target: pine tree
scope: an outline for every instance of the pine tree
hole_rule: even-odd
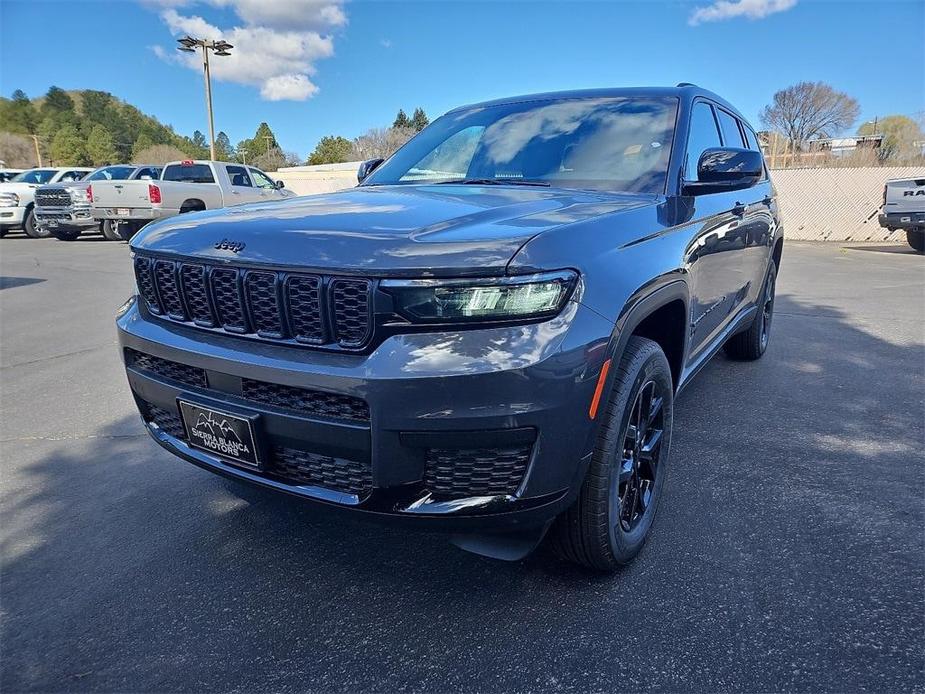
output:
[[[22,90],[17,89],[12,95],[12,99],[4,110],[4,129],[11,132],[29,134],[35,133],[39,122],[38,113],[31,101]]]
[[[315,149],[309,156],[307,162],[310,165],[315,165],[333,163],[349,162],[352,156],[353,146],[351,141],[341,136],[324,136],[318,143]]]
[[[68,166],[90,164],[86,151],[84,138],[74,126],[68,125],[59,130],[52,141],[50,152],[55,165]]]
[[[410,121],[410,126],[419,132],[425,128],[429,124],[429,120],[422,107],[416,108]]]
[[[399,109],[395,119],[392,126],[394,128],[406,128],[411,127],[411,121],[403,110],[404,109]]]
[[[86,141],[86,153],[92,165],[97,166],[114,163],[119,159],[119,154],[114,145],[111,133],[103,125],[95,125],[92,129]]]
[[[223,161],[234,161],[235,157],[235,152],[228,136],[224,131],[220,131],[216,137],[216,143],[215,141],[217,159]]]

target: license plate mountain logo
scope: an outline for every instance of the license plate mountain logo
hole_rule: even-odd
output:
[[[214,419],[211,412],[200,412],[195,423],[190,432],[191,436],[199,439],[200,445],[233,457],[241,457],[250,455],[251,451],[246,443],[242,442],[231,423],[225,418]]]

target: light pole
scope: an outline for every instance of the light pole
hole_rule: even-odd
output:
[[[193,38],[188,36],[178,40],[178,50],[186,52],[196,52],[196,47],[201,47],[203,55],[203,65],[209,129],[210,159],[216,160],[214,128],[212,106],[210,71],[209,58],[209,51],[214,51],[216,56],[230,56],[229,50],[234,47],[223,40],[210,40]]]

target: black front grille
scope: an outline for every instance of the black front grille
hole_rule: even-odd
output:
[[[205,370],[195,367],[160,358],[155,356],[146,354],[130,349],[126,349],[126,357],[127,365],[138,370],[145,371],[167,379],[188,385],[205,388],[208,384]]]
[[[366,401],[352,396],[264,382],[248,379],[242,379],[242,392],[243,398],[316,416],[346,419],[357,421],[369,421],[369,408]]]
[[[35,194],[35,204],[39,207],[65,207],[70,206],[72,202],[71,197],[68,191],[64,189],[38,189]]]
[[[238,268],[196,263],[182,263],[136,255],[134,266],[139,291],[149,312],[174,321],[260,339],[354,350],[364,348],[372,334],[372,284],[369,280],[339,277],[327,278],[315,275]]]
[[[279,446],[273,446],[270,458],[266,464],[264,473],[289,484],[313,486],[363,497],[369,494],[372,488],[371,464],[362,462]],[[143,415],[146,421],[157,426],[168,435],[183,441],[187,440],[185,429],[176,408],[169,410],[141,400]]]
[[[273,450],[273,457],[268,472],[293,484],[314,486],[356,495],[362,497],[368,494],[372,487],[371,466],[367,463],[334,457],[277,446]]]
[[[434,494],[455,498],[477,496],[512,495],[516,493],[521,484],[529,462],[532,449],[531,445],[507,448],[454,449],[427,449],[424,486]]]

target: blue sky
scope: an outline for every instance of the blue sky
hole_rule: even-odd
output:
[[[776,90],[802,80],[823,80],[859,99],[862,121],[894,113],[915,114],[925,109],[925,50],[916,39],[925,23],[925,3],[918,0],[887,2],[827,2],[807,0],[706,0],[699,2],[374,2],[331,0],[0,0],[0,90],[7,97],[17,87],[36,97],[55,84],[66,89],[90,88],[109,91],[185,134],[206,128],[201,68],[173,49],[175,37],[184,31],[218,32],[236,45],[233,58],[221,59],[213,87],[217,130],[226,130],[233,143],[252,135],[258,123],[267,120],[283,147],[305,156],[325,133],[354,137],[369,128],[388,125],[399,107],[423,106],[432,118],[457,105],[508,95],[571,88],[695,82],[725,96],[758,126],[758,113]]]

